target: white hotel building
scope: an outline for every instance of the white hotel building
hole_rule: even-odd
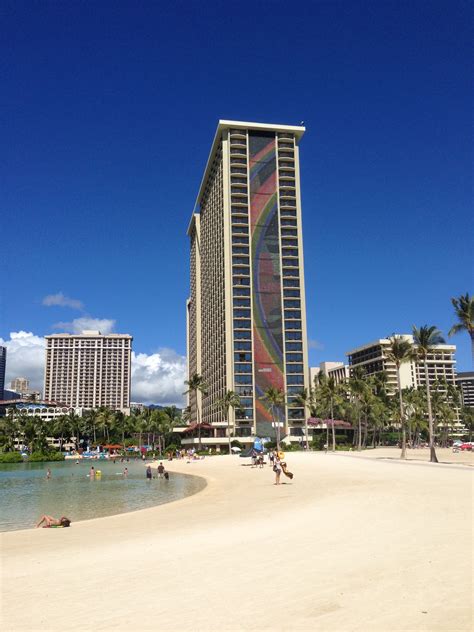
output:
[[[75,408],[93,409],[104,406],[129,414],[130,410],[131,364],[132,336],[125,334],[102,334],[98,331],[83,331],[83,334],[57,334],[46,336],[46,356],[44,386],[44,400]]]
[[[388,377],[388,388],[394,392],[397,388],[397,372],[395,363],[389,360],[387,356],[391,346],[390,338],[383,338],[356,348],[346,353],[348,357],[351,372],[355,367],[361,367],[368,375],[385,371]],[[455,353],[456,349],[455,345],[442,344],[437,346],[427,355],[428,377],[431,386],[435,381],[445,381],[449,384],[455,386]],[[400,372],[401,388],[411,387],[420,388],[425,386],[425,369],[424,362],[420,360],[401,363]],[[413,335],[402,334],[401,337],[414,345]]]

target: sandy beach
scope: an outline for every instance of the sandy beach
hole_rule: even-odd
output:
[[[1,626],[3,630],[214,630],[419,631],[467,631],[472,629],[472,499],[473,455],[439,451],[440,465],[428,464],[426,450],[412,451],[409,462],[398,461],[399,450],[381,449],[362,453],[287,453],[287,461],[296,478],[277,488],[271,468],[251,469],[246,458],[220,456],[193,463],[180,461],[166,462],[167,470],[203,476],[208,482],[204,490],[183,500],[133,513],[74,523],[70,529],[21,531],[2,534]],[[167,484],[162,479],[152,484]]]

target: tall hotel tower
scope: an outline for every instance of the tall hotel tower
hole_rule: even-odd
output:
[[[294,396],[308,385],[306,327],[298,144],[305,130],[301,127],[220,120],[188,230],[190,240],[191,278],[190,296],[187,302],[188,375],[201,374],[208,394],[189,394],[191,421],[197,421],[197,397],[204,423],[212,424],[212,440],[206,439],[204,443],[225,443],[227,423],[217,403],[230,389],[240,396],[241,410],[229,410],[232,433],[235,437],[275,436],[271,413],[262,397],[269,387],[284,390],[288,405],[275,412],[280,421],[282,437],[299,442],[304,434],[304,409],[293,406]]]
[[[131,364],[132,336],[125,334],[102,334],[98,331],[87,330],[79,334],[57,334],[45,336],[46,344],[46,355],[44,385],[44,396],[45,400],[58,402],[74,408],[94,409],[103,406],[129,413],[130,409]]]

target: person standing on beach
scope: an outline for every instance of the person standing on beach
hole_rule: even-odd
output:
[[[126,466],[123,472],[123,477],[126,478],[128,477],[128,469]]]
[[[273,470],[275,474],[275,485],[280,485],[281,467],[280,461],[277,453],[275,453],[274,458]]]
[[[162,462],[161,461],[157,468],[158,477],[161,478],[163,478],[163,476],[165,469]]]
[[[95,477],[95,470],[94,466],[91,466],[89,473],[90,480],[93,480]]]
[[[149,480],[153,479],[152,478],[152,472],[150,464],[146,469],[146,478]]]
[[[51,469],[49,468],[47,468],[46,479],[48,479],[48,481],[51,477]]]

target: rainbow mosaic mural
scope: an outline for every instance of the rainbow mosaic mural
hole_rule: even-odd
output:
[[[283,325],[281,299],[282,290],[281,283],[277,184],[276,149],[275,134],[260,132],[250,132],[249,137],[250,205],[250,226],[252,257],[253,329],[255,384],[256,428],[259,436],[275,437],[275,430],[271,427],[272,416],[261,397],[269,387],[284,389]],[[277,411],[282,422],[284,419],[284,410]]]

